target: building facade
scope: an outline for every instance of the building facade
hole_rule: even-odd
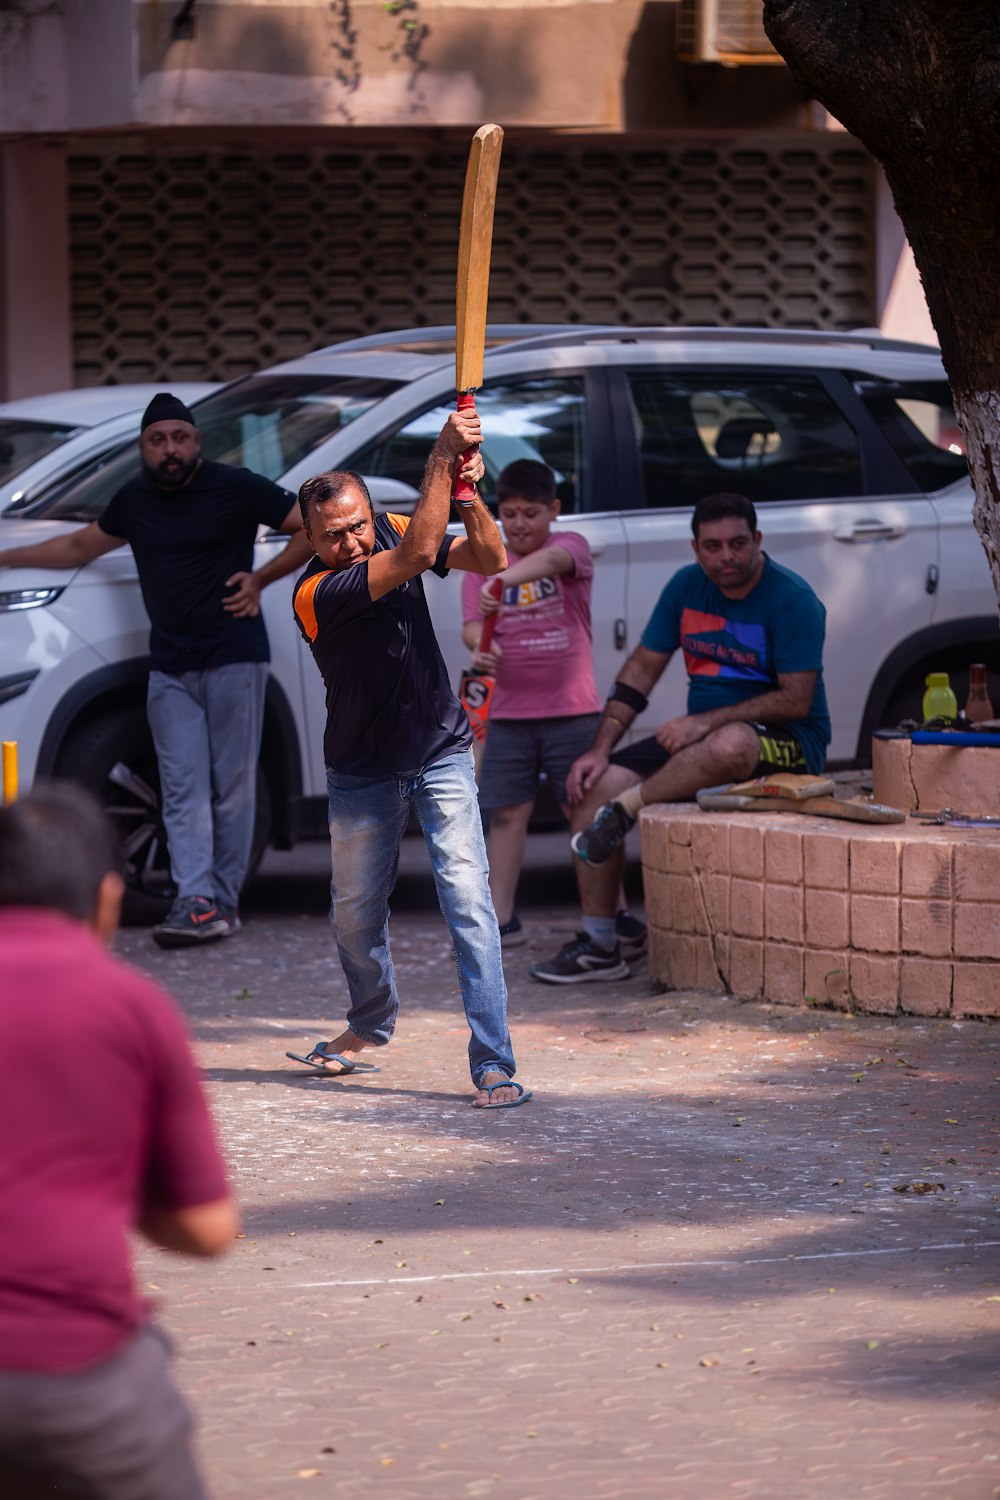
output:
[[[846,328],[879,325],[897,336],[934,339],[907,248],[876,164],[798,88],[759,28],[760,0],[168,0],[6,0],[0,17],[0,398],[67,386],[158,379],[225,379],[361,332],[452,321],[460,192],[470,134],[485,119],[506,128],[489,313],[495,321],[588,321]]]

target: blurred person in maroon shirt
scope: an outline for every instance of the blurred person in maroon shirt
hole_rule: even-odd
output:
[[[57,1493],[100,1500],[202,1500],[206,1495],[191,1449],[192,1418],[168,1371],[168,1347],[137,1292],[130,1263],[129,1230],[137,1230],[156,1245],[200,1257],[220,1254],[237,1231],[236,1211],[183,1021],[166,993],[105,951],[118,926],[123,889],[113,834],[98,804],[77,786],[53,784],[0,811],[0,1492],[6,1500],[28,1500]]]

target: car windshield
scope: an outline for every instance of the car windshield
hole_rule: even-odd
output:
[[[25,469],[51,451],[61,445],[78,430],[75,424],[41,422],[10,418],[0,418],[0,484],[9,482]]]
[[[272,375],[245,379],[201,401],[192,408],[202,439],[202,455],[208,459],[250,469],[275,481],[319,445],[397,388],[397,382],[354,377],[294,375]],[[90,521],[99,517],[116,491],[134,474],[139,464],[135,440],[131,440],[41,495],[20,516]]]

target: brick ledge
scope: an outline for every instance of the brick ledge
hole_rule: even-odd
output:
[[[670,804],[642,810],[640,832],[652,979],[667,989],[699,989],[792,1005],[816,1004],[865,1013],[1000,1018],[1000,829],[960,830],[909,822],[898,825],[863,825],[786,813],[701,813],[694,804]]]

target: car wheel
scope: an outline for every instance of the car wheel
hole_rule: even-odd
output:
[[[71,734],[57,757],[54,775],[79,782],[99,798],[114,824],[123,852],[122,873],[126,888],[122,921],[127,925],[150,925],[164,918],[177,891],[170,875],[168,843],[162,819],[158,765],[144,708],[135,707],[106,713]],[[256,819],[247,882],[252,877],[268,844],[270,825],[270,800],[264,771],[258,766]]]

